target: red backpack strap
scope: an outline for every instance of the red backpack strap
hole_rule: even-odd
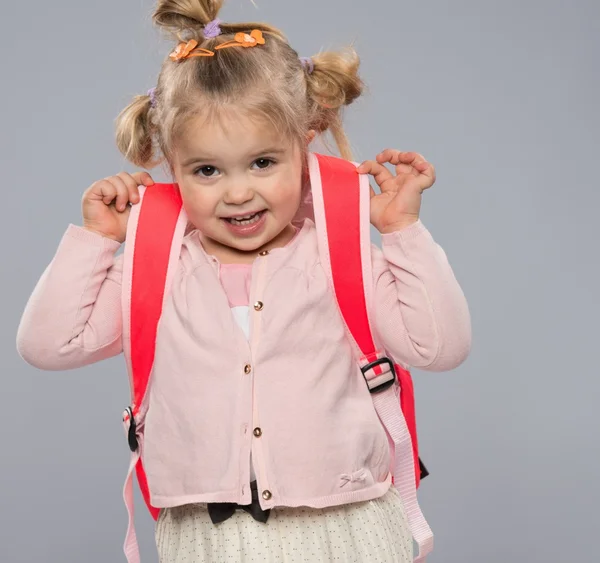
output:
[[[128,225],[123,277],[123,311],[124,315],[123,334],[125,353],[129,372],[134,415],[138,415],[144,400],[154,359],[157,328],[162,313],[164,300],[169,290],[169,279],[178,258],[187,221],[183,212],[181,195],[174,184],[156,184],[148,188],[140,187],[141,202],[132,208]]]
[[[132,476],[134,468],[143,497],[154,519],[158,518],[159,510],[151,505],[148,484],[140,454],[138,428],[144,419],[147,408],[147,394],[155,353],[157,329],[164,305],[179,258],[181,246],[187,225],[187,218],[183,209],[180,193],[175,184],[155,184],[147,188],[139,187],[141,202],[131,208],[128,224],[123,266],[122,289],[123,335],[123,348],[129,375],[131,391],[131,405],[125,412],[123,417],[127,438],[132,454],[131,464],[124,490],[124,497],[129,515],[129,524],[125,547],[126,559],[131,563],[139,562],[139,554],[133,521],[133,493]]]
[[[404,501],[413,535],[419,546],[419,555],[414,561],[422,561],[433,548],[433,535],[418,505],[415,492],[419,482],[420,466],[416,444],[416,431],[413,387],[409,372],[396,365],[387,357],[369,320],[369,313],[373,305],[373,280],[371,268],[370,207],[370,193],[368,176],[356,173],[356,164],[334,157],[312,154],[308,159],[315,220],[322,264],[330,280],[357,359],[372,396],[376,410],[394,445],[394,482]],[[399,376],[402,410],[398,404],[394,385]]]

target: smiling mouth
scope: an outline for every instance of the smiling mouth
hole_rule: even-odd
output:
[[[266,211],[264,210],[259,212],[240,217],[223,218],[228,222],[233,225],[244,226],[251,225],[259,221],[263,215]]]

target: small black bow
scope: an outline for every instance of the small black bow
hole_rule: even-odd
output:
[[[234,503],[210,503],[207,505],[209,515],[213,524],[219,524],[231,518],[238,509],[243,510],[250,514],[256,521],[263,523],[267,523],[270,514],[270,510],[263,510],[260,506],[258,495],[257,483],[255,481],[251,483],[252,503],[249,505],[241,505]]]

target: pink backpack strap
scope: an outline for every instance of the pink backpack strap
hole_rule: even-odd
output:
[[[358,362],[373,398],[374,406],[394,446],[394,483],[402,498],[413,537],[420,548],[414,562],[423,562],[433,548],[433,535],[417,502],[418,456],[410,427],[398,403],[397,366],[386,355],[370,322],[369,312],[373,306],[373,279],[371,267],[370,208],[370,193],[368,176],[356,173],[356,164],[334,157],[312,154],[308,156],[315,222],[317,227],[321,262],[330,280]],[[404,370],[410,384],[400,390],[401,396],[405,393],[413,432],[414,428],[414,399],[410,374]]]
[[[143,438],[141,431],[147,408],[147,394],[154,360],[157,328],[177,265],[187,222],[178,187],[172,184],[156,184],[148,188],[139,187],[141,199],[139,204],[132,206],[128,223],[123,266],[122,292],[123,330],[123,348],[130,380],[132,402],[122,417],[131,453],[131,459],[123,494],[129,517],[128,529],[124,548],[128,563],[138,563],[140,559],[134,524],[133,473],[135,469],[143,497],[154,519],[158,518],[159,510],[151,505],[148,485],[141,457]]]

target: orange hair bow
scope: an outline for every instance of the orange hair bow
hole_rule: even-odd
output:
[[[210,57],[214,56],[214,52],[201,48],[197,48],[198,42],[192,39],[185,43],[180,43],[170,55],[170,58],[174,61],[179,61],[194,57]]]
[[[265,39],[261,31],[255,29],[249,34],[241,32],[236,34],[234,40],[223,43],[215,47],[216,50],[232,47],[242,47],[247,48],[265,44]]]

